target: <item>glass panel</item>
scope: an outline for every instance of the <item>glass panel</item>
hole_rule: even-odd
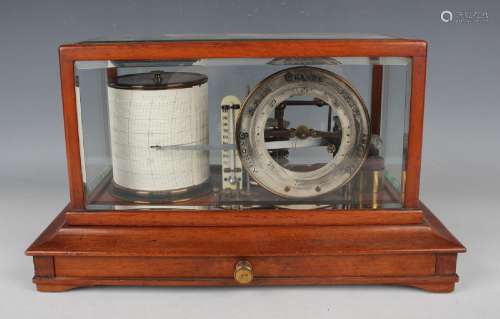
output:
[[[383,142],[382,151],[385,164],[385,168],[384,177],[399,194],[403,190],[404,174],[408,128],[411,76],[409,65],[405,66],[395,65],[388,65],[384,67],[384,80],[383,87],[381,135]]]
[[[80,122],[80,140],[81,152],[83,157],[82,164],[82,170],[86,193],[89,194],[93,193],[98,185],[110,175],[111,169],[111,151],[109,141],[108,108],[107,103],[106,76],[106,68],[97,68],[95,69],[79,69],[78,71],[76,92],[78,113]]]
[[[410,61],[405,58],[332,57],[313,59],[209,59],[193,61],[81,61],[76,63],[81,118],[82,162],[84,170],[87,209],[229,209],[284,207],[292,209],[322,208],[331,210],[361,208],[400,208],[409,97]],[[372,109],[371,101],[374,65],[383,67],[381,107]],[[373,111],[381,113],[380,134],[371,134],[370,126]]]
[[[119,42],[137,42],[160,41],[187,41],[220,40],[264,40],[295,39],[377,39],[392,38],[384,35],[369,33],[319,33],[289,34],[285,33],[267,34],[236,34],[226,33],[224,34],[162,34],[155,36],[137,36],[131,35],[108,38],[109,37],[103,37],[85,41],[85,43],[96,43]]]

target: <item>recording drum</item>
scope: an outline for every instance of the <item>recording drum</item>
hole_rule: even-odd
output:
[[[207,76],[196,73],[152,71],[154,72],[118,76],[109,80],[108,87],[110,130],[114,194],[118,197],[136,201],[177,200],[185,199],[203,191],[209,180],[209,162],[208,151],[203,149],[203,145],[208,144],[208,121]]]

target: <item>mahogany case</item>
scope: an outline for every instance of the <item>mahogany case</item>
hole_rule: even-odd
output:
[[[419,192],[425,88],[427,44],[421,40],[395,39],[218,39],[167,41],[87,42],[60,46],[59,50],[70,198],[68,205],[26,251],[26,255],[33,256],[35,274],[33,281],[39,291],[65,291],[73,288],[92,286],[210,286],[259,285],[319,285],[356,284],[407,285],[433,292],[452,292],[458,279],[456,272],[457,254],[465,251],[464,247],[419,200]],[[407,151],[402,208],[315,210],[262,209],[206,211],[160,210],[137,209],[133,210],[87,210],[82,172],[75,84],[75,62],[105,60],[127,61],[152,60],[188,60],[204,58],[329,57],[362,57],[407,57],[411,59],[411,89]],[[380,98],[382,69],[375,65],[373,73],[371,128],[375,133],[380,129]],[[234,275],[244,266],[247,281],[241,281]],[[105,184],[96,198],[106,199],[107,193]]]

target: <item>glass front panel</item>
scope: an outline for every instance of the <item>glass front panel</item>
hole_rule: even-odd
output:
[[[205,59],[193,61],[82,61],[76,62],[77,86],[82,162],[87,209],[138,209],[142,208],[206,210],[280,208],[298,209],[321,208],[326,210],[368,208],[402,208],[410,86],[411,59],[395,57],[373,58],[327,57],[299,59]],[[381,98],[372,100],[373,81],[381,81]],[[375,76],[374,68],[382,68],[382,77]]]

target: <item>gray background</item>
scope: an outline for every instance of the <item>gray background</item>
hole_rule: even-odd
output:
[[[0,200],[1,227],[0,236],[0,314],[1,318],[116,317],[218,317],[245,318],[257,316],[279,318],[363,317],[426,318],[462,317],[467,318],[498,318],[498,300],[500,296],[499,205],[500,71],[500,2],[494,1],[237,1],[46,1],[1,1],[0,6]],[[56,48],[60,43],[77,41],[103,35],[177,33],[205,33],[209,32],[373,32],[426,39],[430,42],[426,106],[425,143],[423,153],[422,198],[469,249],[468,253],[460,256],[458,269],[461,279],[454,294],[428,294],[415,289],[395,287],[313,287],[240,289],[102,288],[83,289],[61,294],[37,294],[30,282],[32,271],[31,259],[23,256],[23,251],[68,200],[62,120]],[[470,25],[441,22],[440,13],[445,9],[456,11],[474,9],[488,12],[490,22]]]

